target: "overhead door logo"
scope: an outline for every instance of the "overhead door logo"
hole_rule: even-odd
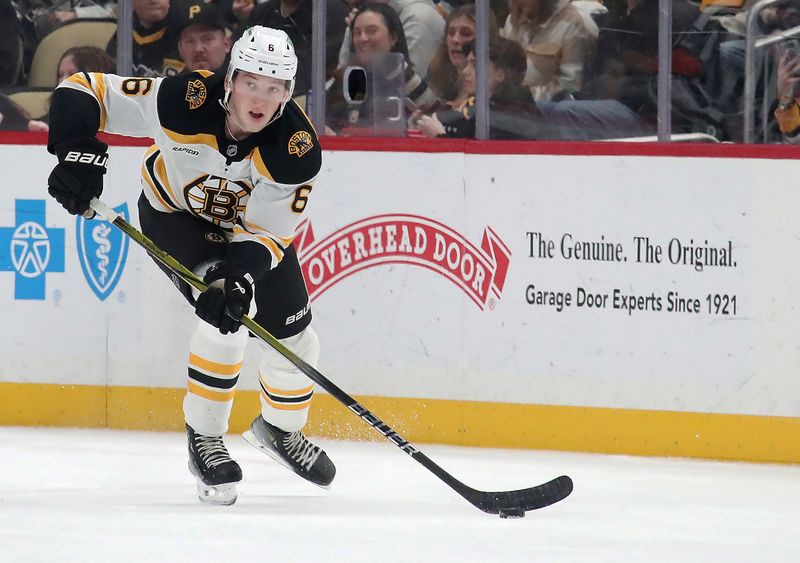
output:
[[[412,215],[383,215],[370,217],[343,227],[320,241],[316,241],[309,221],[301,223],[295,237],[295,244],[309,293],[312,298],[321,294],[339,281],[363,269],[384,264],[402,263],[415,265],[437,272],[459,287],[483,310],[489,302],[490,294],[499,298],[504,285],[511,255],[510,250],[489,226],[484,229],[480,246],[476,246],[452,228],[428,218]]]
[[[83,273],[91,288],[100,300],[105,300],[113,290],[120,278],[126,261],[128,246],[128,238],[120,230],[115,228],[107,221],[98,219],[87,220],[79,216],[76,225],[76,233],[79,259]],[[113,210],[129,222],[128,204],[124,203]]]
[[[15,200],[15,227],[0,227],[0,271],[15,271],[15,300],[43,300],[45,295],[46,272],[64,272],[64,243],[65,237],[63,228],[47,228],[45,220],[45,200]]]

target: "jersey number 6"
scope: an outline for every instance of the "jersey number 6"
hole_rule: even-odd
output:
[[[295,191],[295,196],[291,206],[292,211],[298,213],[302,213],[306,206],[308,200],[308,196],[312,189],[312,187],[308,185],[304,185],[299,187]]]
[[[130,78],[122,81],[122,92],[129,96],[146,95],[150,92],[153,83],[153,79],[145,78]]]

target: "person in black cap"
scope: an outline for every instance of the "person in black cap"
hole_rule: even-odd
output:
[[[201,70],[216,71],[223,67],[231,50],[232,42],[228,34],[225,20],[219,9],[214,4],[200,3],[189,3],[180,5],[181,13],[178,20],[178,31],[179,35],[178,48],[182,60],[186,66],[183,72],[189,72]]]

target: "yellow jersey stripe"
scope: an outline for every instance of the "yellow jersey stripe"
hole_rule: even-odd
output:
[[[156,159],[154,169],[162,185],[165,185],[172,199],[176,204],[180,201],[173,190],[169,181],[164,160],[162,154],[160,154]]]
[[[212,148],[217,152],[219,149],[215,135],[201,133],[193,135],[184,135],[162,127],[162,131],[173,141],[179,144],[203,144]]]
[[[261,175],[272,181],[274,181],[273,177],[267,168],[260,154],[259,148],[253,151],[252,162],[254,163],[257,170]]]
[[[281,237],[273,234],[269,234],[270,238],[274,239],[285,247],[290,245],[293,242],[294,236],[290,237]],[[245,226],[254,231],[265,231],[267,230],[249,221],[245,220]]]
[[[159,200],[173,210],[180,211],[180,207],[167,192],[163,187],[156,173],[155,166],[155,161],[162,155],[156,146],[156,150],[148,153],[148,155],[144,160],[144,167],[146,174],[145,178],[151,188],[157,195]]]
[[[300,111],[306,119],[308,123],[315,135],[316,135],[316,130],[314,126],[312,121],[301,106],[297,103],[295,101],[295,104]]]
[[[174,209],[174,206],[167,203],[162,197],[157,189],[156,189],[144,163],[143,162],[141,169],[141,176],[145,181],[149,190],[164,207],[168,209]]]
[[[82,86],[89,91],[93,91],[89,83],[86,79],[82,74],[76,73],[67,78],[66,80]]]
[[[92,90],[99,102],[101,113],[99,130],[104,132],[107,118],[107,112],[105,104],[105,100],[106,88],[104,80],[101,73],[94,72],[89,74],[92,84]]]
[[[275,257],[278,262],[282,261],[284,254],[284,252],[275,241],[268,237],[263,235],[258,235],[245,230],[236,224],[233,229],[234,236],[239,235],[248,235],[255,238],[259,242],[268,248]]]

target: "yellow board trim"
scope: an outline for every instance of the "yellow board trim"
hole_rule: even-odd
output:
[[[800,463],[800,418],[585,407],[535,405],[404,398],[356,397],[368,408],[407,439],[420,443],[441,443],[470,446],[543,449],[652,456],[672,456],[769,462]],[[102,427],[136,430],[181,431],[184,427],[182,403],[186,390],[169,388],[114,387],[2,382],[0,386],[0,425]],[[341,439],[384,440],[377,433],[332,397],[319,391],[314,396],[307,429],[309,434]],[[230,420],[230,433],[245,431],[260,410],[259,391],[238,391]]]

